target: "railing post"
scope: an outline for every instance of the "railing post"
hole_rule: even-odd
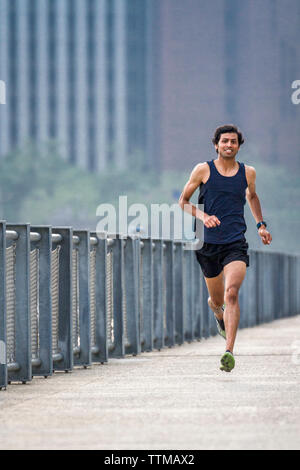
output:
[[[284,304],[285,300],[284,286],[284,273],[285,269],[284,262],[284,256],[283,254],[279,254],[279,267],[280,283],[279,288],[280,298],[280,302],[279,306],[280,310],[278,318],[283,318],[284,316]]]
[[[239,299],[240,315],[239,328],[241,329],[246,327],[247,325],[247,272],[244,280],[239,291]]]
[[[121,358],[125,356],[125,338],[126,334],[124,326],[124,291],[122,271],[124,260],[124,240],[117,234],[116,238],[107,240],[109,245],[108,254],[111,258],[112,266],[109,267],[110,272],[108,277],[108,281],[111,286],[110,300],[112,309],[111,314],[108,318],[109,325],[108,326],[108,332],[110,341],[109,348],[109,357]],[[112,245],[110,245],[110,240],[112,240]]]
[[[7,368],[6,345],[6,225],[5,221],[1,221],[0,224],[0,390],[7,387]]]
[[[264,322],[269,322],[271,319],[271,281],[270,258],[270,253],[265,252],[261,252],[261,261],[262,259],[261,267],[261,271],[263,283],[262,295],[263,297],[263,316]]]
[[[276,317],[276,308],[277,304],[276,299],[277,293],[275,290],[276,278],[278,275],[276,268],[277,268],[277,257],[276,253],[271,253],[269,254],[270,258],[270,280],[269,284],[270,288],[270,318],[272,322]]]
[[[38,309],[38,320],[36,319],[36,333],[38,336],[38,342],[37,349],[38,357],[32,357],[32,376],[51,376],[53,371],[52,344],[52,309],[51,286],[51,264],[52,230],[50,226],[31,226],[31,230],[40,234],[40,240],[36,241],[31,241],[31,247],[39,252],[38,261],[37,285]]]
[[[257,251],[256,255],[257,259],[257,277],[258,287],[257,291],[258,297],[258,303],[257,320],[257,324],[259,325],[263,323],[264,323],[263,292],[263,264],[262,255],[261,251]]]
[[[17,232],[18,238],[15,247],[15,337],[15,363],[8,365],[8,383],[15,381],[25,383],[32,380],[31,347],[30,303],[30,283],[29,279],[30,257],[30,224],[18,225],[13,225],[9,224],[5,227],[9,230]]]
[[[267,253],[268,271],[269,274],[267,283],[268,293],[268,317],[270,322],[274,320],[274,303],[273,282],[273,273],[274,259],[273,254],[274,253],[271,252]]]
[[[295,257],[296,269],[296,314],[299,315],[300,313],[300,287],[299,289],[300,283],[300,255],[296,255]]]
[[[288,255],[283,255],[283,307],[283,316],[286,317],[289,315],[290,304],[290,300],[288,295],[289,291],[290,279],[290,260]]]
[[[261,251],[257,251],[256,255],[257,259],[257,283],[258,287],[257,291],[258,297],[258,302],[257,323],[258,325],[263,324],[265,321],[264,297],[264,267],[263,252]]]
[[[297,309],[297,303],[296,299],[297,293],[297,288],[299,289],[300,288],[297,284],[297,277],[296,260],[296,256],[291,254],[290,259],[291,266],[290,269],[290,289],[289,293],[290,297],[290,311],[289,315],[292,316],[296,315]]]
[[[164,347],[164,325],[163,302],[163,241],[160,239],[154,239],[153,242],[153,257],[154,289],[154,347],[159,350]]]
[[[297,294],[297,311],[296,309],[297,315],[300,315],[300,287],[299,289],[300,283],[300,255],[298,255],[296,256],[297,270],[297,290],[296,288]]]
[[[281,305],[281,271],[280,254],[278,253],[274,253],[273,256],[273,274],[272,278],[273,280],[272,289],[273,293],[273,297],[274,303],[273,301],[274,314],[273,316],[275,320],[276,319],[280,318],[281,314],[280,315]]]
[[[210,334],[210,326],[209,328],[210,322],[210,314],[212,314],[209,309],[207,301],[209,296],[208,291],[205,280],[203,274],[201,277],[201,324],[202,328],[201,337],[208,338]]]
[[[91,365],[91,345],[90,310],[90,280],[89,276],[90,266],[90,235],[89,231],[83,230],[77,230],[73,232],[73,236],[79,238],[79,243],[73,246],[73,257],[76,250],[78,253],[78,298],[76,304],[79,312],[73,312],[73,314],[78,314],[79,326],[79,332],[80,344],[78,348],[73,349],[74,355],[74,365],[87,367],[87,366]],[[75,334],[73,327],[73,338]]]
[[[65,228],[57,227],[52,228],[53,235],[57,234],[61,236],[59,257],[58,278],[58,302],[57,335],[57,344],[58,350],[53,352],[54,370],[67,372],[73,370],[73,355],[72,332],[72,250],[73,244],[72,239],[73,233],[73,229],[68,227]],[[53,248],[57,248],[56,243],[53,243]]]
[[[152,239],[143,239],[139,242],[142,243],[140,254],[140,320],[141,342],[141,351],[152,351],[153,347],[153,338],[154,312],[153,289],[153,256]]]
[[[201,298],[201,282],[202,272],[199,264],[197,260],[195,255],[195,251],[192,251],[192,261],[191,259],[192,264],[193,276],[192,275],[193,283],[193,296],[192,303],[193,311],[192,313],[194,321],[193,322],[193,334],[195,339],[200,340],[202,335],[201,316],[202,299]]]
[[[126,327],[128,342],[124,353],[136,355],[141,352],[139,322],[138,290],[138,278],[139,272],[137,263],[138,257],[137,249],[140,242],[139,239],[133,237],[129,237],[123,241],[124,245],[124,270],[123,270],[126,304]]]
[[[170,240],[166,240],[164,243],[164,273],[165,279],[164,284],[166,288],[165,299],[165,315],[166,320],[165,329],[165,346],[172,347],[175,343],[175,301],[174,297],[175,291],[175,281],[174,258],[174,242]]]
[[[249,267],[247,268],[246,293],[246,304],[247,326],[250,327],[256,325],[257,319],[257,308],[258,304],[257,289],[257,253],[253,250],[249,250]]]
[[[175,340],[176,344],[184,344],[184,338],[183,307],[183,247],[182,242],[174,242],[174,260],[175,282],[175,336]]]
[[[91,256],[95,256],[93,262],[91,257],[90,267],[91,275],[90,285],[91,299],[90,303],[91,307],[91,335],[92,343],[91,347],[92,353],[92,362],[99,362],[103,363],[108,361],[108,350],[107,327],[107,252],[107,234],[102,234],[102,236],[97,238],[97,234],[93,231],[90,236],[94,239],[95,243],[91,243]]]
[[[194,253],[190,250],[185,247],[190,244],[187,242],[183,244],[183,275],[184,297],[184,306],[183,310],[184,320],[184,340],[190,342],[193,340],[193,308],[192,304],[193,298],[193,280],[192,259],[191,255]]]
[[[262,264],[261,269],[262,267],[263,287],[263,303],[264,317],[264,321],[267,322],[271,321],[272,314],[271,309],[271,275],[272,277],[271,268],[271,257],[270,253],[262,252]]]

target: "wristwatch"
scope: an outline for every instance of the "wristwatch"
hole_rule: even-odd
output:
[[[257,229],[259,229],[263,224],[266,228],[267,227],[267,223],[264,221],[262,221],[257,224]]]

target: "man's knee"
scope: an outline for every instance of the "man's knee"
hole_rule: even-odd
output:
[[[232,286],[228,286],[225,290],[225,303],[237,303],[238,301],[239,288],[233,285]]]
[[[224,302],[224,297],[218,296],[215,296],[211,297],[211,300],[213,304],[216,308],[219,308],[223,306]]]

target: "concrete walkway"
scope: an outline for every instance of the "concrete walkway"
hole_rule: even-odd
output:
[[[236,367],[231,374],[219,371],[219,360],[224,348],[224,341],[220,336],[173,348],[118,360],[110,360],[106,365],[93,365],[89,370],[77,369],[70,374],[58,373],[48,379],[36,378],[26,385],[13,384],[0,393],[0,449],[164,449],[168,450],[235,449],[300,449],[300,315],[246,330],[239,330],[236,348]]]

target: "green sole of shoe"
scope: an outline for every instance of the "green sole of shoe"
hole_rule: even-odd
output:
[[[232,354],[226,352],[222,357],[221,360],[221,365],[220,370],[227,372],[231,372],[232,370],[235,366],[235,362],[234,358]]]

